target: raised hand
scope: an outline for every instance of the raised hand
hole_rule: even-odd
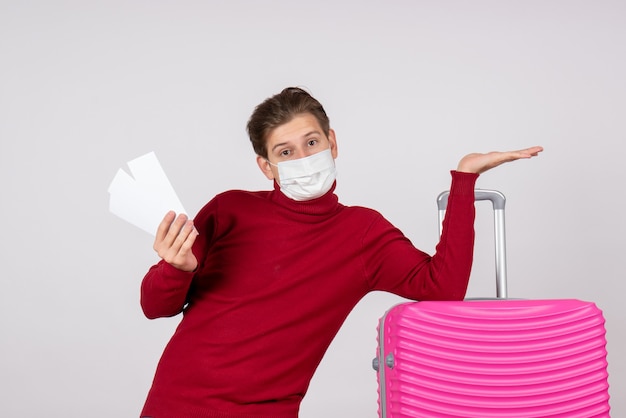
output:
[[[164,261],[177,268],[184,271],[192,271],[196,269],[198,262],[191,249],[198,233],[194,227],[193,221],[188,219],[187,215],[181,214],[178,217],[173,211],[169,211],[165,216],[159,226],[156,235],[153,248]]]
[[[515,151],[501,152],[477,153],[469,154],[462,158],[458,164],[457,171],[464,172],[475,173],[479,174],[505,163],[521,159],[531,158],[538,155],[544,149],[540,146],[535,146],[529,148]]]

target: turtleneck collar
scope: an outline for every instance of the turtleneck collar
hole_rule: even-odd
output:
[[[291,212],[305,215],[322,216],[326,216],[334,214],[343,208],[343,205],[339,203],[338,198],[334,193],[336,186],[336,180],[333,184],[330,190],[319,198],[305,201],[297,201],[287,197],[280,190],[280,185],[274,180],[274,189],[270,194],[270,200],[281,207],[286,209]]]

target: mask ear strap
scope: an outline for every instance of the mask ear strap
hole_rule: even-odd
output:
[[[273,166],[278,167],[278,165],[273,163],[268,160],[270,159],[265,159],[265,161],[269,164]]]

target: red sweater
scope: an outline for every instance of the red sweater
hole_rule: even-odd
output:
[[[474,185],[478,175],[454,172],[442,237],[432,257],[414,247],[408,239],[377,212],[363,207],[348,207],[340,204],[333,190],[313,201],[296,202],[283,195],[275,184],[275,190],[259,192],[230,191],[217,195],[193,219],[199,234],[193,249],[200,264],[194,273],[183,272],[162,261],[150,269],[142,282],[141,305],[147,318],[170,316],[183,312],[183,317],[161,358],[141,416],[157,418],[295,418],[316,367],[348,314],[369,291],[381,290],[418,300],[461,300],[465,295],[473,257]]]

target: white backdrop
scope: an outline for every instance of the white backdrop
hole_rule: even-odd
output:
[[[613,417],[626,416],[626,345],[623,260],[626,226],[622,212],[626,126],[626,3],[618,0],[432,1],[190,1],[90,1],[0,0],[0,177],[2,182],[0,260],[0,417],[138,417],[159,357],[179,318],[149,321],[142,316],[138,301],[140,279],[156,258],[149,235],[108,213],[108,186],[118,168],[139,155],[155,150],[187,210],[194,213],[217,192],[232,188],[265,189],[272,186],[258,170],[244,128],[253,106],[289,85],[305,86],[324,104],[338,136],[338,193],[343,203],[374,207],[403,230],[420,249],[432,251],[437,239],[435,196],[449,186],[449,171],[466,152],[514,149],[539,144],[546,148],[540,158],[508,165],[481,176],[478,187],[501,189],[508,197],[507,224],[510,296],[526,298],[571,297],[595,301],[604,311],[607,321]],[[399,299],[383,293],[368,295],[347,320],[315,376],[301,410],[301,417],[376,417],[376,380],[369,363],[374,355],[376,320]],[[489,209],[478,204],[476,261],[469,296],[493,295],[493,269]]]

